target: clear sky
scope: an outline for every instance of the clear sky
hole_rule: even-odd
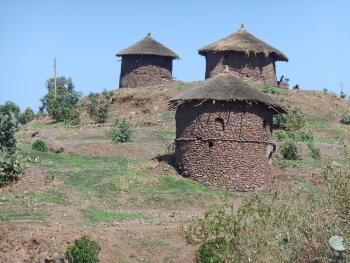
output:
[[[290,85],[298,84],[303,89],[327,89],[340,93],[342,81],[345,93],[350,94],[350,0],[330,0],[306,1],[296,0],[284,1],[278,0],[272,1],[217,0],[213,1],[199,0],[140,0],[116,1],[99,0],[94,1],[84,0],[0,0],[0,103],[10,100],[20,105],[22,109],[29,105],[36,110],[40,104],[40,99],[46,92],[45,81],[53,75],[52,65],[54,56],[58,59],[57,70],[58,76],[70,76],[75,84],[77,90],[86,95],[91,91],[98,92],[104,89],[111,90],[117,88],[120,68],[120,62],[115,53],[143,38],[148,32],[152,32],[153,37],[179,54],[181,59],[174,62],[173,76],[177,79],[185,81],[204,79],[205,65],[204,57],[198,55],[197,50],[239,29],[242,22],[250,33],[279,49],[288,56],[290,61],[277,63],[277,76],[285,75],[290,78]]]

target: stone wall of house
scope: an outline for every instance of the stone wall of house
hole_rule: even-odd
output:
[[[212,187],[237,191],[247,191],[262,187],[270,173],[270,163],[274,148],[272,140],[272,111],[262,104],[250,104],[243,102],[230,103],[208,102],[202,104],[191,102],[179,106],[176,113],[176,145],[175,162],[182,175]]]
[[[223,53],[206,53],[206,72],[205,77],[206,79],[214,76],[224,71],[226,66],[227,65],[232,73],[241,79],[254,81],[263,84],[269,84],[275,86],[277,86],[276,72],[275,67],[275,61],[270,57],[266,57],[262,54],[254,55],[247,57],[244,53],[238,52],[227,52]]]
[[[172,80],[172,58],[168,57],[156,56],[142,55],[144,56],[133,56],[129,55],[127,56],[123,56],[122,60],[120,77],[119,88],[130,88],[150,86],[161,84]]]

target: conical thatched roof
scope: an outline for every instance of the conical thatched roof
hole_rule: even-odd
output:
[[[279,113],[285,113],[286,111],[281,104],[268,95],[251,86],[245,82],[239,79],[230,73],[225,72],[208,79],[199,84],[198,87],[178,95],[169,100],[169,108],[173,109],[184,103],[192,101],[196,101],[200,103],[204,101],[215,101],[219,102],[238,101],[243,101],[249,103],[262,103]]]
[[[155,55],[159,56],[170,57],[176,59],[180,58],[179,57],[176,53],[171,50],[163,45],[152,38],[151,33],[148,33],[146,37],[131,46],[127,48],[122,50],[116,54],[116,56],[133,55]]]
[[[204,55],[210,52],[231,52],[229,51],[238,52],[243,52],[248,55],[253,54],[258,54],[260,53],[266,56],[271,56],[278,60],[284,61],[288,61],[287,56],[277,49],[274,48],[268,44],[258,39],[254,36],[246,31],[242,25],[240,30],[222,39],[204,47],[198,50],[199,55]]]

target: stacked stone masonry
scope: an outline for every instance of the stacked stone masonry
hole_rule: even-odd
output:
[[[172,62],[173,58],[168,57],[156,56],[145,55],[133,56],[129,55],[127,56],[123,56],[122,61],[119,88],[132,88],[150,86],[156,85],[168,82],[172,80]]]
[[[226,65],[227,65],[230,72],[239,78],[245,80],[249,80],[254,81],[261,84],[268,84],[273,86],[277,86],[276,72],[275,67],[275,62],[272,57],[266,57],[262,54],[253,55],[249,56],[241,52],[224,52],[212,53],[206,53],[206,72],[205,77],[206,79],[214,76],[225,71]]]
[[[247,191],[262,187],[270,173],[270,163],[274,148],[272,141],[272,110],[261,104],[249,104],[245,102],[228,103],[210,102],[201,103],[194,102],[183,104],[178,107],[176,114],[176,147],[175,162],[183,176],[188,177],[202,183],[213,187],[235,191]]]

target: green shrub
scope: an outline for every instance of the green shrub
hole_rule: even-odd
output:
[[[281,129],[293,131],[299,130],[304,127],[305,123],[305,117],[303,113],[299,110],[293,110],[288,113],[289,114],[284,114],[274,115],[273,120],[273,127],[277,129]]]
[[[298,148],[296,142],[292,140],[287,140],[283,142],[280,147],[280,151],[282,155],[283,158],[289,160],[295,160],[299,159]]]
[[[91,240],[86,236],[83,236],[79,239],[75,240],[74,245],[73,245],[69,247],[68,248],[66,252],[66,256],[69,262],[72,263],[94,263],[99,262],[98,257],[98,255],[101,249],[100,247],[95,241]]]
[[[275,94],[279,94],[279,92],[278,88],[274,87],[270,85],[265,85],[262,87],[262,91],[265,93]]]
[[[320,149],[316,147],[315,146],[311,141],[309,144],[308,142],[308,146],[310,153],[311,158],[318,160],[320,160],[321,156],[320,155]]]
[[[285,114],[277,114],[279,115],[274,115],[273,118],[273,127],[276,129],[283,129],[285,128],[286,120]]]
[[[218,238],[204,242],[199,248],[198,253],[197,251],[196,262],[199,263],[224,263],[225,253],[228,251],[229,247],[229,243],[226,239],[222,237],[218,237]]]
[[[10,154],[6,152],[2,152],[1,154],[0,152],[0,185],[1,185],[9,181],[14,181],[19,179],[23,173],[23,169],[19,161],[19,159],[16,153],[12,153]]]
[[[132,140],[132,130],[129,126],[129,125],[124,118],[123,121],[119,123],[118,129],[113,128],[113,129],[110,130],[110,134],[112,138],[112,141],[116,143],[120,143],[131,142]]]
[[[340,98],[345,99],[347,96],[345,92],[343,91],[341,91],[340,94]]]
[[[32,145],[32,149],[38,151],[43,152],[47,152],[48,150],[47,146],[46,146],[45,142],[39,139],[35,141]]]
[[[66,83],[68,81],[59,81],[57,85],[57,92],[53,89],[51,78],[48,82],[48,93],[41,99],[42,105],[41,110],[46,110],[46,111],[50,117],[57,121],[63,121],[67,124],[73,124],[71,125],[79,124],[79,114],[77,111],[77,106],[80,96],[80,94],[74,91],[74,87],[70,79],[70,82]]]
[[[29,107],[27,107],[24,112],[20,114],[19,118],[19,122],[24,125],[24,124],[28,123],[33,120],[35,119],[35,114],[33,110]]]
[[[343,113],[341,117],[341,118],[340,122],[347,125],[350,125],[350,114],[346,113]]]
[[[96,94],[98,93],[90,93],[89,96],[90,101],[87,105],[87,109],[90,116],[96,123],[103,123],[107,122],[108,116],[108,112],[110,104],[110,98],[111,94],[109,92],[105,92],[101,95]]]

